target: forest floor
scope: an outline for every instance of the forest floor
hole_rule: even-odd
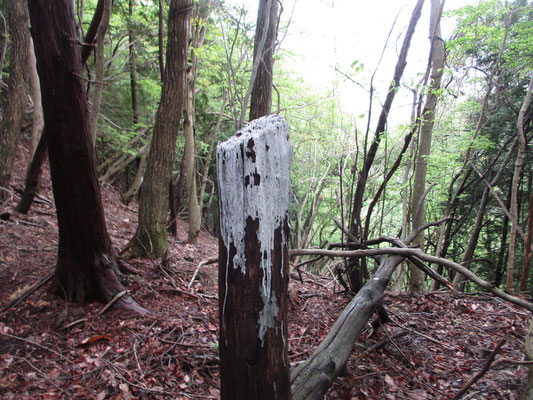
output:
[[[126,315],[112,307],[106,310],[103,304],[68,304],[50,291],[50,282],[34,292],[20,304],[0,312],[0,398],[9,399],[219,399],[217,276],[217,264],[204,266],[189,291],[187,287],[198,262],[217,255],[217,239],[202,231],[198,245],[185,244],[186,223],[180,220],[178,238],[169,237],[168,261],[137,259],[128,262],[139,274],[128,275],[128,291],[152,313],[142,318]],[[482,368],[500,340],[506,340],[492,367],[462,398],[467,399],[518,399],[522,397],[527,377],[527,367],[512,363],[523,359],[524,339],[529,321],[529,312],[485,294],[457,295],[446,292],[423,294],[386,292],[384,303],[393,321],[373,332],[370,322],[354,347],[345,375],[337,379],[325,399],[450,399]],[[45,170],[41,194],[27,216],[11,211],[18,200],[29,155],[22,146],[18,152],[12,182],[13,200],[6,203],[0,211],[13,213],[7,221],[0,220],[0,308],[54,270],[58,238],[58,232],[49,175]],[[292,366],[308,357],[322,340],[351,297],[342,293],[332,277],[303,273],[304,282],[292,278],[290,283],[289,358]],[[103,186],[103,195],[109,232],[117,249],[122,249],[134,233],[136,221],[136,205],[126,206],[121,203],[119,194],[110,186]]]

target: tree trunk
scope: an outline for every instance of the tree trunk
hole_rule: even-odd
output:
[[[510,293],[514,293],[514,269],[516,245],[516,241],[518,229],[518,191],[520,178],[524,164],[524,159],[526,148],[526,138],[524,132],[524,120],[525,114],[528,109],[532,94],[533,86],[533,75],[529,83],[528,90],[518,116],[517,127],[517,131],[518,143],[516,163],[512,181],[511,202],[511,207],[510,211],[511,217],[511,229],[509,239],[509,250],[507,266],[507,271],[506,290]]]
[[[220,201],[220,215],[221,233],[219,241],[219,287],[221,400],[274,399],[290,400],[290,392],[287,331],[288,283],[289,265],[287,243],[289,236],[289,217],[291,145],[289,141],[288,127],[283,117],[269,116],[255,121],[217,148],[217,166]]]
[[[47,154],[47,140],[45,136],[46,132],[44,127],[41,136],[33,154],[33,157],[26,173],[25,188],[20,202],[17,207],[17,211],[26,214],[29,210],[34,198],[38,190],[39,183],[42,170],[42,166]],[[90,27],[84,40],[84,43],[93,43],[96,36],[97,28],[102,17],[103,7],[103,0],[99,0]],[[93,46],[84,46],[81,51],[82,67],[87,61]],[[32,44],[33,47],[33,39]]]
[[[166,231],[166,223],[168,207],[168,183],[171,178],[172,169],[175,157],[175,146],[183,103],[183,94],[185,74],[185,67],[187,59],[187,44],[189,17],[193,4],[192,0],[172,0],[170,4],[168,30],[166,69],[166,76],[163,84],[162,95],[156,118],[140,199],[138,223],[137,229],[128,246],[127,256],[146,256],[161,257],[167,248]]]
[[[2,28],[0,32],[0,83],[2,83],[3,72],[7,47],[7,25],[6,20],[3,13],[0,10],[0,17],[2,21]]]
[[[130,77],[131,97],[132,115],[132,121],[134,125],[139,124],[139,118],[137,102],[137,92],[136,69],[136,64],[135,41],[135,35],[131,26],[131,20],[130,25],[128,29],[129,33],[129,49],[130,55],[129,59]],[[133,0],[129,0],[129,14],[130,20],[133,16]]]
[[[186,159],[186,191],[188,203],[189,218],[188,239],[188,243],[196,243],[201,228],[202,216],[202,205],[203,199],[198,197],[196,171],[195,121],[195,85],[197,74],[197,62],[196,49],[201,48],[204,42],[206,27],[205,23],[210,12],[210,0],[202,0],[197,3],[194,12],[194,25],[192,31],[190,58],[190,68],[187,74],[184,114],[184,132],[185,142],[184,155]]]
[[[32,148],[31,152],[32,158],[37,149],[38,145],[44,126],[44,121],[41,98],[41,92],[39,78],[36,66],[35,52],[34,49],[33,40],[29,34],[28,37],[28,57],[29,79],[31,87],[33,108],[32,127]]]
[[[185,144],[184,148],[185,166],[185,184],[189,216],[188,243],[196,243],[201,226],[201,207],[198,201],[196,178],[196,170],[194,130],[194,80],[192,71],[187,74],[187,86],[184,111],[184,130]]]
[[[175,210],[175,216],[171,216],[169,224],[169,230],[173,236],[177,236],[177,222],[178,214],[180,210],[182,202],[183,192],[185,184],[185,170],[186,162],[185,155],[183,153],[179,168],[179,173],[177,181],[175,185],[173,185],[174,193],[174,205],[171,205],[171,209]]]
[[[380,267],[373,277],[358,293],[346,307],[335,323],[328,335],[311,356],[291,372],[292,400],[318,400],[322,399],[335,378],[339,376],[344,370],[349,357],[352,352],[353,346],[360,333],[381,303],[384,292],[397,265],[403,261],[404,257],[400,256],[393,256],[386,258],[382,258]]]
[[[533,320],[532,318],[525,340],[525,348],[524,350],[527,361],[533,361]],[[525,392],[524,399],[527,400],[533,400],[533,364],[528,366],[529,371],[528,376],[528,380]]]
[[[437,93],[440,88],[445,59],[443,42],[441,38],[440,20],[442,11],[440,0],[431,0],[430,34],[431,46],[431,57],[432,69],[429,88],[425,106],[422,115],[423,120],[419,136],[418,151],[415,163],[415,168],[411,206],[412,226],[413,232],[425,223],[425,219],[424,194],[426,190],[427,160],[431,150],[432,133],[435,119],[435,111],[438,99]],[[415,291],[421,291],[425,289],[425,276],[421,270],[410,264],[410,290]],[[423,251],[425,242],[424,234],[422,231],[417,237],[414,243],[417,244]]]
[[[223,103],[210,139],[208,152],[205,158],[202,174],[202,178],[200,186],[199,196],[198,197],[201,202],[203,202],[205,191],[206,185],[208,180],[208,176],[209,168],[215,146],[216,139],[218,134],[224,113],[225,108],[227,103],[228,95],[227,92],[224,98]]]
[[[351,220],[348,225],[351,233],[354,237],[363,239],[364,234],[361,223],[361,212],[363,205],[364,194],[369,173],[377,152],[381,139],[383,133],[385,129],[389,112],[406,65],[408,52],[412,38],[414,34],[417,23],[420,17],[424,0],[418,0],[413,11],[407,31],[404,39],[391,84],[387,93],[386,99],[381,111],[376,128],[374,139],[366,156],[363,162],[363,166],[358,175],[355,193],[353,197],[351,212]],[[362,286],[362,278],[367,272],[364,258],[361,262],[357,261],[358,265],[350,271],[350,281],[353,282],[352,289],[357,292]]]
[[[392,82],[387,93],[387,96],[381,112],[375,132],[374,139],[365,158],[363,167],[359,172],[352,208],[352,221],[350,221],[350,231],[355,237],[360,237],[361,221],[361,212],[363,205],[363,196],[365,191],[368,175],[378,149],[382,135],[385,130],[388,115],[407,62],[407,57],[412,37],[421,14],[421,10],[425,0],[418,0],[413,12],[404,40],[396,66]]]
[[[461,264],[467,267],[470,265],[478,241],[482,226],[484,216],[489,197],[489,190],[487,186],[484,190],[481,198],[478,212],[474,226],[471,228],[471,232],[469,240],[465,250],[462,257]],[[456,274],[453,280],[453,284],[460,292],[464,291],[465,280],[461,278],[463,278],[461,274]]]
[[[533,233],[533,193],[530,193],[529,203],[528,218],[527,234],[527,238],[525,246],[525,253],[523,266],[521,280],[520,291],[523,293],[527,291],[527,287],[529,278],[529,274],[531,258],[532,253],[531,250],[532,241]]]
[[[9,75],[6,81],[7,89],[6,102],[0,120],[0,201],[8,198],[8,190],[13,162],[16,150],[16,141],[21,131],[26,98],[27,72],[27,53],[29,37],[29,20],[26,2],[17,0],[6,0],[7,14],[10,31]]]
[[[123,195],[123,203],[127,205],[130,203],[140,190],[143,183],[143,177],[146,170],[147,161],[148,157],[144,154],[145,150],[139,153],[140,159],[135,177],[127,192]]]
[[[85,65],[95,45],[97,34],[98,28],[100,25],[104,10],[104,4],[106,0],[98,0],[98,2],[90,25],[84,38],[83,43],[81,54],[82,65]]]
[[[255,77],[252,81],[253,86],[251,91],[249,120],[251,121],[271,113],[273,76],[274,52],[277,38],[278,24],[278,4],[277,0],[260,0],[259,5],[254,43],[254,70],[257,66]],[[262,38],[265,34],[265,39]]]
[[[104,83],[105,44],[105,38],[108,27],[111,14],[112,2],[111,0],[104,0],[102,17],[97,30],[97,40],[95,53],[96,57],[94,89],[92,97],[89,126],[90,126],[90,133],[93,146],[93,149],[96,143],[99,113]]]
[[[44,129],[38,143],[37,147],[34,152],[33,157],[26,172],[25,185],[24,191],[20,201],[16,208],[17,211],[25,215],[29,210],[36,194],[38,190],[42,167],[42,165],[47,155],[47,142],[45,136],[45,131]]]
[[[169,182],[169,205],[170,211],[169,222],[167,225],[167,231],[173,235],[171,236],[177,237],[177,213],[175,197],[175,188],[174,179],[172,176]]]
[[[95,299],[108,302],[123,289],[110,239],[106,228],[96,170],[96,163],[89,132],[88,109],[85,87],[81,79],[80,48],[77,43],[77,34],[72,1],[63,0],[52,3],[45,0],[32,0],[28,2],[38,67],[41,83],[51,174],[59,228],[58,259],[56,269],[56,280],[60,293],[64,293],[69,301],[87,301]],[[142,314],[148,312],[135,303],[130,296],[123,296],[120,303]]]
[[[158,55],[159,69],[161,78],[161,82],[164,82],[165,76],[164,53],[164,19],[163,0],[159,0],[158,15]]]

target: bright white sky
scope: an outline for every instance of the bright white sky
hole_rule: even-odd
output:
[[[394,70],[398,52],[416,0],[282,0],[284,7],[283,21],[287,22],[292,12],[292,20],[288,34],[281,46],[297,55],[291,64],[291,68],[309,84],[324,92],[331,88],[334,80],[338,81],[343,111],[356,115],[366,112],[368,105],[368,95],[356,85],[345,80],[339,73],[335,72],[335,67],[344,72],[349,73],[351,64],[356,60],[365,65],[364,71],[352,77],[359,83],[368,88],[372,73],[376,67],[388,35],[397,15],[399,15],[383,60],[375,78],[376,94],[378,99],[383,100]],[[409,53],[407,66],[404,76],[404,82],[415,82],[419,80],[418,74],[425,72],[429,48],[429,22],[430,0],[426,0]],[[406,91],[403,95],[398,94],[394,104],[395,122],[409,122],[411,95]],[[254,23],[259,0],[228,0],[232,3],[246,6]],[[463,6],[480,0],[446,0],[445,11]],[[445,40],[449,37],[453,28],[453,21],[443,21],[442,33]]]

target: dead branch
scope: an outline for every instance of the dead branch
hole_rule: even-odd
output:
[[[439,274],[421,261],[421,260],[413,256],[406,257],[418,268],[430,277],[436,281],[450,289],[453,292],[455,292],[455,288],[452,283],[446,278]],[[384,236],[381,238],[376,239],[386,241],[390,243],[399,248],[408,248],[406,244],[399,240],[400,239]]]
[[[447,216],[439,220],[427,223],[419,227],[403,240],[404,243],[408,244],[412,242],[420,232],[430,227],[439,225],[453,218],[449,216]]]
[[[365,249],[349,251],[310,249],[305,249],[289,250],[289,257],[300,255],[321,255],[333,257],[363,257],[383,255],[399,255],[405,257],[414,256],[426,262],[438,264],[448,267],[462,274],[464,277],[480,286],[496,296],[533,312],[533,303],[527,301],[518,297],[509,294],[497,288],[491,283],[484,280],[463,266],[451,260],[429,255],[418,249],[406,248],[380,248],[376,249]]]
[[[402,330],[392,335],[386,337],[377,343],[366,349],[364,353],[368,353],[372,351],[376,351],[384,347],[389,343],[390,343],[394,340],[407,335],[410,332],[407,330]]]
[[[218,262],[218,257],[211,257],[211,258],[201,261],[196,268],[192,277],[188,285],[187,284],[187,289],[190,290],[190,288],[191,288],[201,267],[205,265],[216,263]]]
[[[7,303],[3,306],[1,311],[2,313],[9,309],[9,308],[13,307],[17,305],[28,297],[34,292],[40,288],[48,282],[55,276],[55,271],[47,275],[38,282],[32,286],[19,296],[11,301]]]

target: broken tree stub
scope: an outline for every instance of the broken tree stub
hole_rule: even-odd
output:
[[[253,121],[233,137],[217,146],[217,167],[220,209],[219,276],[220,355],[221,365],[221,398],[225,400],[290,399],[290,384],[287,345],[287,316],[288,256],[290,173],[292,150],[286,121],[280,116],[266,116]]]

